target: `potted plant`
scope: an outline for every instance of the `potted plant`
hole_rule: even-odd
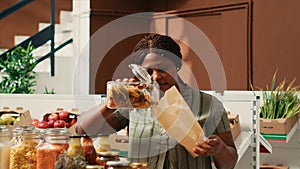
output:
[[[272,134],[287,134],[295,124],[298,119],[298,114],[300,110],[300,104],[298,96],[299,92],[299,86],[294,86],[295,78],[288,84],[286,80],[284,80],[275,88],[277,70],[273,76],[270,90],[267,86],[266,90],[262,90],[262,98],[263,104],[260,109],[260,129],[261,133]]]
[[[37,62],[35,58],[32,53],[34,49],[30,42],[28,46],[25,50],[22,46],[18,46],[13,50],[7,54],[7,56],[5,60],[0,60],[0,69],[2,73],[3,74],[1,79],[0,80],[0,93],[18,93],[31,94],[35,91],[32,87],[36,85],[36,83],[35,79],[37,75],[37,73],[33,70],[37,64]]]

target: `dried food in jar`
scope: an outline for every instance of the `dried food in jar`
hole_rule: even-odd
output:
[[[36,155],[36,148],[40,140],[40,131],[36,129],[28,128],[24,128],[21,132],[19,141],[15,145],[11,147],[10,154],[10,168],[13,169],[18,169],[22,168],[31,169],[36,169],[37,158]]]
[[[122,82],[117,82],[111,81],[107,83],[107,96],[109,99],[107,105],[110,108],[148,108],[157,100],[152,98],[152,93],[157,90],[158,93],[158,91],[152,84],[148,84],[137,82],[132,82],[128,83]]]
[[[35,169],[36,167],[36,146],[39,144],[34,140],[30,140],[26,141],[23,141],[23,142],[12,147],[10,153],[10,168],[13,169],[25,168],[28,169]]]
[[[96,162],[97,154],[93,144],[93,140],[92,137],[87,136],[83,136],[82,139],[82,148],[84,152],[84,155],[88,164],[91,165],[97,164]]]
[[[37,147],[37,169],[54,169],[55,162],[58,160],[58,156],[66,152],[69,146],[69,132],[67,128],[47,128],[45,134],[45,142],[41,144]]]
[[[81,136],[70,136],[70,141],[69,146],[67,150],[67,155],[73,158],[79,155],[84,156],[84,152],[83,149],[81,145]]]
[[[67,151],[68,147],[68,144],[46,144],[48,145],[43,144],[42,146],[38,147],[37,154],[37,169],[54,169],[54,163],[58,160],[58,156],[61,154],[62,154]]]
[[[5,125],[0,125],[0,169],[9,169],[9,165],[10,147],[10,132],[9,128]]]

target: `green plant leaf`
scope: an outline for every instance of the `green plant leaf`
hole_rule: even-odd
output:
[[[36,83],[35,79],[37,75],[34,71],[34,69],[37,64],[37,62],[32,53],[35,48],[32,46],[31,41],[25,50],[22,46],[18,46],[12,51],[8,53],[7,54],[6,60],[1,60],[0,62],[0,66],[2,69],[1,71],[5,73],[7,75],[6,77],[2,77],[2,79],[0,83],[0,92],[5,93],[33,93],[34,89],[31,88],[36,85]]]
[[[269,90],[267,85],[265,90],[261,89],[262,93],[262,97],[263,104],[261,107],[261,113],[260,117],[262,118],[269,119],[286,118],[290,118],[299,113],[300,109],[300,105],[298,97],[299,91],[299,86],[294,86],[295,80],[295,78],[290,82],[286,88],[284,87],[287,83],[286,79],[280,82],[278,86],[275,86],[276,82],[276,78],[277,70],[276,70],[272,78],[271,87]]]

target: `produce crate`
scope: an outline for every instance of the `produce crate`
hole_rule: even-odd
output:
[[[281,165],[283,164],[272,165],[266,164],[262,164],[260,167],[260,169],[289,169],[289,167],[287,166]]]
[[[75,127],[77,122],[77,118],[79,115],[80,114],[78,108],[73,108],[72,110],[68,111],[67,111],[62,108],[57,108],[57,110],[52,112],[46,112],[43,116],[43,118],[41,122],[43,122],[47,124],[46,126],[40,126],[42,127],[37,126],[38,128],[42,128],[42,129],[55,127],[55,126],[55,122],[59,120],[63,120],[66,126],[65,127],[69,129],[70,135],[77,135],[75,131]],[[66,113],[63,119],[61,118],[60,113],[63,113],[61,112],[66,112]],[[50,120],[52,121],[52,125],[54,125],[54,126],[51,126],[50,124]],[[55,119],[53,120],[49,119],[51,118]],[[60,127],[58,126],[56,126],[56,127]]]
[[[5,123],[2,124],[6,125],[13,125],[17,126],[26,125],[30,125],[31,121],[31,116],[29,110],[22,109],[24,108],[22,107],[18,107],[15,109],[11,109],[8,107],[3,107],[0,111],[0,117],[2,117],[4,118],[4,116],[8,115],[12,118],[10,119],[5,119],[6,122],[8,121],[12,121],[11,122]],[[0,119],[4,120],[2,118]]]
[[[24,108],[22,107],[18,107],[15,109],[11,109],[8,107],[3,107],[0,111],[0,116],[2,121],[2,118],[6,118],[6,120],[4,120],[8,123],[4,123],[4,121],[0,122],[3,123],[0,125],[7,125],[7,126],[10,130],[10,134],[12,137],[12,126],[23,126],[30,125],[32,118],[31,120],[31,116],[29,110],[22,109]],[[9,120],[10,116],[12,118]],[[12,122],[7,122],[10,121]],[[5,116],[7,117],[4,117]]]
[[[239,115],[237,114],[230,114],[228,111],[228,118],[230,122],[230,124],[232,136],[234,140],[238,137],[241,132],[240,122],[239,119]]]
[[[298,114],[297,114],[291,118],[285,119],[287,118],[273,119],[260,119],[260,133],[269,134],[288,134],[293,127],[296,123],[298,120]]]

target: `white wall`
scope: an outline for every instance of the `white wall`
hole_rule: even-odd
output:
[[[58,108],[62,108],[65,110],[69,111],[73,108],[78,108],[80,113],[88,110],[93,107],[103,102],[103,98],[99,95],[62,95],[54,94],[56,95],[36,94],[0,94],[0,108],[7,107],[11,107],[9,108],[14,109],[17,107],[22,107],[28,111],[29,109],[32,119],[38,118],[37,119],[41,120],[44,114],[48,112],[54,111]]]

